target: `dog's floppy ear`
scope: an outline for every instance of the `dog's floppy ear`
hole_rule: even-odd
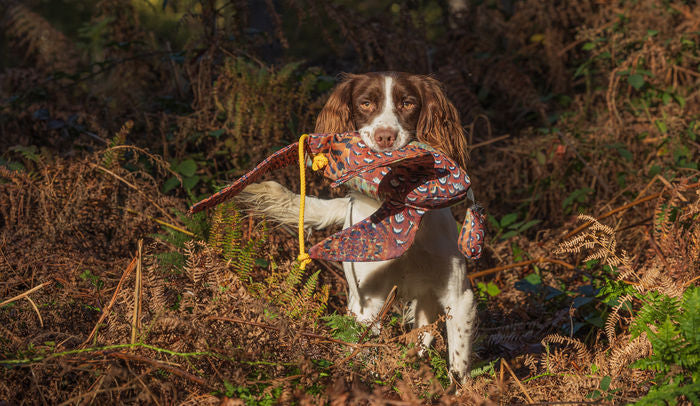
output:
[[[447,98],[439,81],[429,76],[422,76],[419,81],[418,86],[421,92],[422,100],[422,107],[417,126],[417,139],[444,153],[458,163],[464,170],[468,161],[468,144],[456,108]]]
[[[354,82],[355,75],[346,74],[341,77],[342,82],[337,85],[317,118],[315,130],[316,133],[341,133],[355,130],[351,115],[352,90]]]

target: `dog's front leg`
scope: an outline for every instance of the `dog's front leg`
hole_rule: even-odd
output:
[[[367,325],[371,324],[372,332],[377,335],[380,331],[380,322],[377,318],[383,307],[385,299],[392,288],[385,283],[382,283],[381,278],[376,278],[376,274],[387,266],[386,261],[381,261],[377,262],[360,262],[354,263],[348,262],[342,263],[348,283],[348,311],[360,323]]]
[[[446,312],[448,316],[446,324],[448,339],[450,371],[460,383],[464,383],[469,376],[469,371],[472,341],[476,328],[476,310],[473,293],[467,281],[460,278],[465,273],[461,273],[453,276],[455,276],[451,289],[450,296],[446,302]]]
[[[392,286],[377,276],[394,261],[378,261],[376,262],[344,262],[343,267],[348,286],[348,310],[360,323],[368,325],[375,321]],[[344,228],[347,228],[368,217],[379,208],[381,203],[373,199],[357,193],[352,193],[347,208]],[[380,327],[378,323],[371,326],[374,333],[378,335]]]
[[[439,304],[434,296],[430,295],[430,296],[417,297],[415,307],[415,319],[414,328],[419,328],[427,326],[434,322],[437,318],[440,311]],[[419,350],[418,355],[422,357],[433,342],[433,334],[429,331],[422,331],[419,336]]]

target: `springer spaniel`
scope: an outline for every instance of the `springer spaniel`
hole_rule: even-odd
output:
[[[448,208],[428,212],[423,218],[413,244],[403,256],[389,261],[342,263],[349,288],[348,297],[349,312],[360,322],[368,324],[374,321],[393,285],[397,285],[399,298],[415,303],[415,327],[425,326],[435,321],[441,313],[447,314],[447,333],[450,372],[462,383],[468,376],[472,337],[475,329],[476,315],[473,295],[466,273],[466,260],[457,247],[458,232],[456,222]],[[399,149],[415,139],[428,144],[451,157],[462,166],[466,167],[466,141],[456,109],[446,98],[439,82],[431,77],[397,72],[347,74],[333,92],[319,115],[315,129],[316,133],[339,133],[358,130],[365,144],[377,152]],[[345,198],[325,199],[307,197],[305,226],[320,229],[333,225],[348,227],[370,216],[382,203],[358,192],[353,192]],[[297,224],[300,197],[274,181],[248,186],[236,199],[280,223]],[[422,334],[421,353],[429,346],[433,338],[430,334]]]

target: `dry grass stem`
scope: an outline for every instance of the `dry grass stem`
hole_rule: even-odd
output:
[[[501,361],[515,381],[518,386],[526,398],[528,402],[528,404],[533,404],[534,402],[527,391],[525,387],[512,370],[507,361],[503,358],[502,357]]]
[[[7,304],[23,298],[51,283],[52,282],[44,282],[25,292],[15,296],[0,303],[0,307],[3,306]]]
[[[134,290],[134,303],[131,336],[130,344],[135,344],[137,336],[140,332],[141,328],[141,314],[142,292],[142,250],[143,240],[139,239],[137,243],[138,247],[136,267],[135,285]]]
[[[83,348],[87,346],[93,338],[98,330],[100,325],[108,315],[115,303],[120,291],[123,284],[126,279],[136,266],[137,258],[138,257],[134,257],[124,271],[117,285],[110,301],[108,305],[104,308],[100,317],[85,341],[81,345]]]
[[[43,329],[44,326],[42,317],[40,312],[38,308],[30,296],[25,296],[25,299],[27,299],[32,307],[36,313],[38,317],[40,324],[40,325]]]
[[[90,165],[95,168],[100,170],[112,176],[130,188],[134,190],[144,197],[148,201],[155,207],[166,217],[172,222],[175,222],[175,219],[164,209],[152,199],[148,195],[135,185],[112,171],[99,165],[93,164],[91,163]]]

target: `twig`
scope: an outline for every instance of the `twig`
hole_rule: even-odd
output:
[[[135,354],[132,354],[120,352],[113,352],[106,355],[116,358],[135,361],[144,362],[154,366],[157,368],[162,369],[206,387],[212,388],[205,380],[190,373],[165,363]]]
[[[476,144],[472,145],[469,147],[470,151],[480,147],[488,145],[508,138],[510,137],[510,134],[505,134],[505,135],[490,139]]]
[[[140,319],[141,313],[141,283],[142,253],[142,247],[143,239],[138,239],[138,247],[136,271],[134,294],[134,305],[131,334],[131,344],[135,344],[137,334],[141,327]]]
[[[155,396],[145,383],[143,381],[140,376],[133,372],[132,368],[131,367],[128,363],[126,363],[128,370],[141,385],[148,394],[156,406],[160,406],[160,404]],[[150,368],[141,375],[144,376],[150,374],[153,370],[153,368]]]
[[[501,358],[498,384],[499,384],[500,390],[503,390],[504,384],[504,373],[505,371],[503,362],[503,358]]]
[[[560,265],[565,267],[571,270],[575,269],[575,266],[560,260],[545,257],[541,257],[535,259],[523,261],[507,265],[505,265],[487,269],[482,271],[472,272],[467,275],[472,283],[474,278],[480,277],[501,271],[513,268],[529,265],[535,263],[551,263]]]
[[[396,297],[397,291],[397,287],[398,286],[394,285],[388,294],[381,309],[379,313],[372,324],[381,323],[384,318],[388,312]],[[362,342],[370,330],[369,328],[364,331],[362,335],[357,342]]]
[[[30,371],[32,375],[32,379],[37,391],[39,394],[43,402],[44,405],[49,404],[46,399],[44,395],[35,373],[32,367],[30,367]]]
[[[139,188],[122,177],[118,175],[112,171],[99,165],[89,163],[92,167],[100,170],[114,177],[126,185],[130,188],[136,191],[140,194],[166,216],[170,221],[175,222],[175,220],[159,205],[153,200],[144,192]]]
[[[299,374],[295,374],[297,375],[290,375],[282,377],[264,380],[262,380],[246,381],[247,384],[255,384],[274,383],[278,383],[296,379],[301,377],[305,375]]]
[[[673,66],[672,64],[672,68],[697,77],[700,77],[700,73],[696,72],[686,68],[674,64]]]
[[[92,398],[82,403],[89,403],[94,402],[94,400],[99,392],[98,392],[102,386],[107,375],[101,375],[90,385],[91,386],[87,389],[86,394],[92,393],[93,394]]]
[[[117,207],[135,215],[142,215],[155,222],[159,224],[177,231],[192,237],[195,237],[195,234],[185,229],[166,222],[164,221],[134,210],[130,209],[126,207],[121,207],[121,206]]]
[[[99,326],[108,314],[116,301],[117,296],[124,281],[128,276],[134,268],[138,257],[134,257],[123,273],[119,281],[108,306],[104,308],[102,314],[98,320],[90,334],[86,340],[82,343],[80,347],[85,347],[92,339],[98,330]]]
[[[653,220],[653,217],[649,217],[647,218],[639,221],[626,226],[618,229],[617,231],[622,231],[636,227],[643,225],[646,225]]]
[[[229,359],[222,355],[207,351],[192,352],[186,353],[174,351],[139,342],[132,344],[116,344],[99,347],[79,349],[70,350],[46,355],[37,356],[32,358],[12,359],[0,359],[0,365],[17,365],[28,364],[54,358],[58,358],[71,355],[93,352],[103,352],[116,349],[133,348],[146,348],[160,353],[164,353],[173,356],[188,357],[211,356],[220,359]]]
[[[501,358],[502,363],[502,367],[504,365],[510,374],[514,379],[521,390],[522,392],[525,396],[528,402],[528,404],[533,404],[534,402],[530,396],[521,382],[514,373],[507,362],[504,358]]]
[[[445,321],[446,321],[446,315],[442,314],[432,323],[425,325],[420,327],[414,328],[407,332],[387,339],[386,338],[385,342],[398,342],[406,338],[419,334],[433,330],[437,329],[437,325]]]
[[[700,276],[697,276],[685,283],[683,287],[684,289],[691,285],[694,282],[700,279]]]
[[[660,192],[654,194],[645,196],[634,201],[626,204],[610,211],[598,217],[597,216],[597,220],[601,220],[622,211],[639,204],[652,200],[661,196],[664,192]],[[565,235],[561,240],[565,240],[569,238],[583,230],[591,226],[593,223],[592,221],[588,221]],[[686,190],[700,187],[700,182],[696,183],[683,186],[679,186]]]
[[[25,292],[16,296],[6,300],[1,303],[0,302],[0,307],[25,297],[51,283],[52,282],[45,282],[41,284],[36,286]]]
[[[91,396],[95,398],[97,394],[109,392],[116,392],[121,391],[130,387],[135,381],[134,379],[121,386],[97,390],[80,394],[69,399],[57,405],[60,406],[65,406],[70,405],[79,400]]]
[[[122,149],[126,149],[138,152],[145,155],[153,162],[157,164],[166,171],[171,174],[179,180],[182,185],[182,176],[178,173],[170,168],[170,166],[162,157],[155,155],[144,149],[133,145],[115,145],[105,149],[105,151],[110,150]]]
[[[558,52],[557,56],[560,57],[581,43],[585,41],[584,39],[580,39],[570,43],[565,46]],[[615,23],[615,19],[595,29],[594,32],[599,32],[611,26]]]
[[[43,329],[44,326],[42,317],[38,308],[32,299],[28,296],[26,296],[25,299],[27,299],[37,314],[37,315],[39,319],[40,325]]]
[[[597,216],[597,220],[601,220],[636,205],[652,200],[661,196],[663,192],[659,192],[651,195],[646,196],[612,210],[598,217]],[[570,232],[565,235],[562,240],[570,239],[569,238],[592,225],[594,221],[587,221]]]
[[[64,406],[72,404],[78,400],[91,396],[93,401],[98,393],[100,393],[120,391],[128,388],[133,385],[136,381],[136,379],[132,379],[123,385],[116,387],[94,390],[84,393],[80,394],[65,401],[59,404],[58,406]],[[142,374],[142,376],[146,374],[152,372],[147,370],[147,373]]]
[[[379,347],[385,345],[379,344],[365,344],[351,343],[317,334],[304,331],[298,331],[299,334],[307,337],[339,344],[356,348],[367,347]],[[232,317],[210,316],[204,320],[214,320],[227,321],[241,324],[245,324],[267,329],[278,331],[281,331],[281,328],[271,325]]]

